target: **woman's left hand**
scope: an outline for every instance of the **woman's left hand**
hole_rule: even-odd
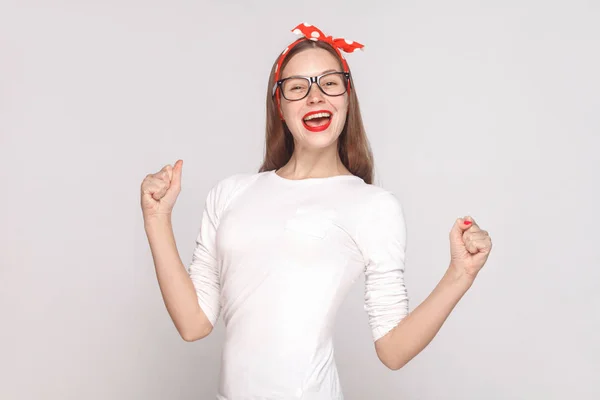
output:
[[[487,260],[492,248],[492,244],[491,239],[487,231],[481,229],[470,216],[463,218],[458,218],[455,223],[450,232],[450,245],[451,259],[450,268],[454,269],[460,276],[465,276],[471,279],[475,278]]]

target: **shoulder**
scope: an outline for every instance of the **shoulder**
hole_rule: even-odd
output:
[[[388,189],[372,184],[367,184],[361,181],[361,184],[357,185],[352,189],[353,193],[353,200],[360,209],[360,213],[364,215],[371,213],[379,213],[394,212],[396,213],[402,209],[402,203],[400,198],[395,193]]]
[[[356,236],[361,239],[368,237],[379,238],[383,235],[404,236],[406,227],[405,222],[404,208],[400,197],[390,190],[374,185],[364,185],[361,189],[359,219],[358,219]]]
[[[225,209],[232,199],[245,189],[254,183],[263,173],[242,172],[233,174],[220,178],[213,182],[207,197],[207,201],[215,205],[217,208],[221,210]]]
[[[361,204],[360,215],[357,219],[353,237],[362,256],[366,267],[371,271],[380,270],[387,268],[393,269],[401,267],[407,242],[407,225],[401,201],[393,192],[380,187],[372,186],[368,190]],[[390,264],[389,260],[396,260]]]
[[[400,199],[395,193],[391,191],[374,185],[369,197],[369,209],[376,209],[389,212],[399,212],[402,208],[402,204]]]
[[[252,183],[263,174],[259,173],[241,172],[223,177],[217,180],[213,185],[212,190],[214,190],[230,192]]]

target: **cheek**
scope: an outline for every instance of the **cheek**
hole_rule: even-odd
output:
[[[281,108],[281,109],[283,116],[285,120],[293,120],[298,111],[295,103],[283,103],[282,101]]]
[[[297,114],[302,107],[303,105],[303,101],[291,101],[284,99],[286,98],[281,97],[280,100],[280,108],[285,117],[286,116],[290,118]]]
[[[348,110],[348,102],[346,101],[340,101],[338,105],[337,103],[335,106],[338,112],[338,115],[343,118],[339,118],[343,121],[346,119]]]
[[[342,96],[334,99],[333,105],[335,106],[338,111],[339,112],[343,113],[347,113],[349,101],[348,95],[347,93]]]

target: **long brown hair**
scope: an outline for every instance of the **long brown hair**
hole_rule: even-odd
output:
[[[338,153],[343,164],[352,174],[361,178],[368,184],[373,184],[373,155],[363,124],[358,100],[352,78],[350,74],[351,87],[348,100],[348,111],[344,127],[338,139]],[[274,170],[283,167],[290,159],[294,150],[294,144],[293,137],[284,121],[280,119],[276,103],[272,92],[275,76],[276,60],[272,68],[268,82],[266,104],[266,127],[264,160],[258,172]],[[298,44],[290,50],[281,66],[282,72],[292,56],[304,50],[314,48],[320,48],[328,51],[337,59],[341,69],[342,65],[336,52],[329,44],[319,41],[306,40]]]

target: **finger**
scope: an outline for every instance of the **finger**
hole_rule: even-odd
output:
[[[173,167],[169,164],[167,164],[156,174],[159,176],[165,179],[170,182],[172,177],[172,171]]]
[[[467,219],[469,217],[464,218],[458,217],[455,221],[453,228],[459,229],[461,232],[466,230],[470,228],[472,226],[472,222]]]
[[[470,252],[468,253],[475,254],[481,252],[488,252],[491,248],[491,243],[489,240],[485,239],[481,239],[477,240],[469,240],[469,241],[465,243],[465,248]]]
[[[475,253],[479,251],[477,244],[486,240],[486,237],[473,235],[469,235],[464,241],[465,245],[465,249],[466,247],[470,253]]]
[[[475,221],[471,216],[467,216],[462,219],[468,224],[468,229],[470,232],[474,232],[482,230],[480,228]]]
[[[451,243],[459,244],[464,242],[464,232],[471,227],[470,223],[465,223],[465,219],[461,218],[457,218],[449,234]]]
[[[153,183],[155,179],[153,174],[148,174],[150,175],[146,175],[146,176],[143,180],[140,188],[142,193],[148,193],[150,187]]]
[[[465,247],[469,253],[474,254],[478,253],[479,252],[479,248],[477,246],[477,242],[479,241],[468,241],[465,245]]]
[[[488,253],[491,249],[491,241],[488,239],[484,239],[482,240],[478,240],[474,241],[474,246],[477,248],[478,252],[484,253]]]
[[[145,194],[152,194],[150,195],[164,191],[165,193],[169,186],[165,184],[165,182],[159,179],[154,178],[150,178],[143,186],[141,191]]]
[[[152,197],[156,200],[159,200],[163,198],[167,192],[168,188],[168,186],[164,184],[161,183],[160,185],[157,185],[153,187]]]
[[[143,186],[156,185],[165,185],[169,183],[163,179],[160,173],[156,174],[148,175],[145,179],[143,183]]]
[[[480,231],[472,232],[469,230],[464,233],[463,238],[465,241],[468,240],[482,240],[490,236],[484,231]]]
[[[172,182],[171,181],[169,173],[167,170],[163,170],[159,173],[158,177],[159,179],[168,185]]]
[[[172,184],[177,188],[179,188],[181,184],[181,179],[183,163],[183,160],[178,160],[175,164],[174,169],[173,167]]]

